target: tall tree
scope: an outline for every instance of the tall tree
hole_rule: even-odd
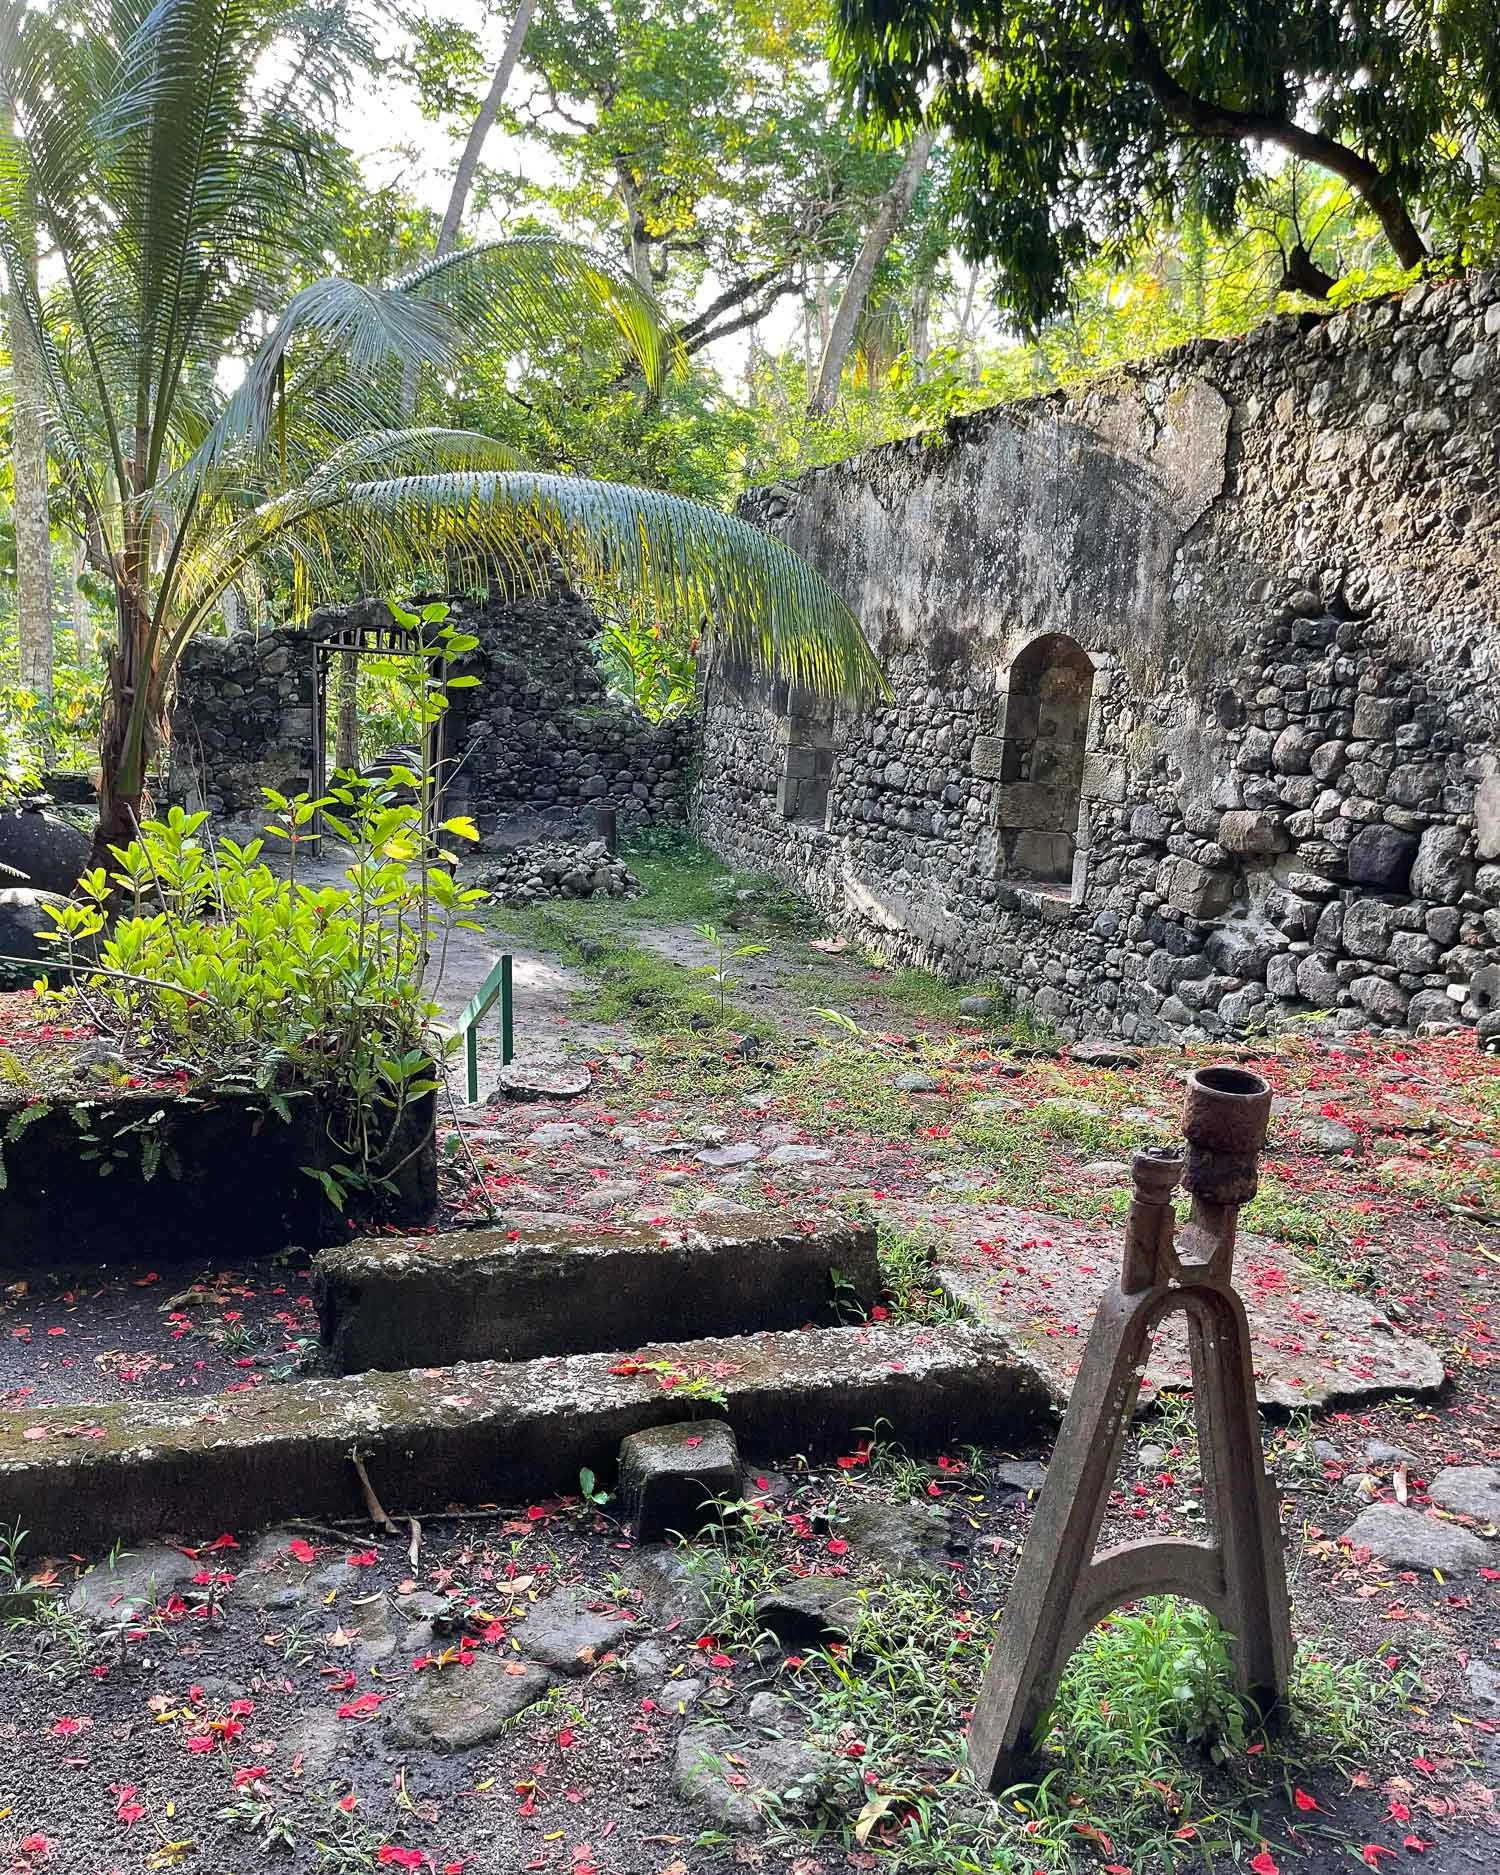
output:
[[[1500,93],[1500,36],[1489,0],[1415,0],[1399,6],[1349,6],[1345,0],[954,0],[914,7],[899,0],[838,0],[843,64],[867,108],[889,123],[949,125],[955,153],[954,198],[969,258],[996,260],[1003,299],[1033,326],[1064,306],[1069,282],[1096,254],[1121,255],[1153,222],[1196,198],[1212,227],[1226,232],[1256,181],[1257,150],[1316,164],[1352,186],[1379,220],[1398,260],[1407,268],[1429,257],[1421,210],[1483,185],[1474,154],[1493,147],[1493,135],[1465,135],[1477,124],[1493,129]]]
[[[36,253],[35,229],[24,200],[18,204],[16,252],[6,271],[10,277],[7,321],[12,367],[13,399],[13,473],[19,675],[22,686],[34,694],[46,708],[52,704],[54,681],[52,554],[48,488],[47,409],[42,359],[24,309],[25,279],[34,273]]]
[[[232,586],[249,586],[270,568],[302,603],[359,573],[385,588],[484,583],[499,565],[510,584],[549,586],[560,564],[586,588],[612,594],[690,636],[708,623],[728,655],[824,690],[878,687],[879,671],[849,609],[789,550],[735,518],[656,492],[522,469],[511,451],[486,435],[399,422],[400,382],[412,363],[455,374],[473,354],[601,335],[659,384],[675,359],[654,309],[631,283],[571,243],[541,238],[466,247],[384,288],[332,277],[313,280],[274,310],[292,256],[308,267],[327,249],[324,114],[351,68],[350,21],[335,6],[311,10],[295,0],[65,0],[48,12],[13,6],[0,27],[0,102],[15,111],[16,133],[0,142],[0,259],[22,284],[22,311],[39,346],[62,469],[115,596],[116,620],[104,699],[97,860],[130,837],[140,815],[181,652]],[[61,286],[45,299],[18,260],[18,231],[28,200],[61,260]],[[228,401],[216,389],[221,366],[270,325]]]
[[[923,127],[913,136],[894,184],[881,201],[843,288],[821,357],[817,378],[807,403],[810,416],[824,415],[833,407],[874,278],[900,226],[911,209],[931,155],[933,132]]]
[[[494,125],[521,53],[535,9],[536,0],[518,0],[506,41],[489,87],[471,126],[457,168],[436,244],[436,253],[440,258],[454,250],[485,142]]]

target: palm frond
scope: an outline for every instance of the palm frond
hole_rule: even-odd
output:
[[[503,238],[461,249],[410,272],[396,284],[399,291],[449,308],[461,329],[489,344],[517,350],[574,333],[579,307],[603,313],[617,331],[629,358],[639,364],[652,390],[686,360],[681,345],[654,300],[634,279],[582,244],[549,234]]]
[[[803,558],[745,521],[684,498],[640,488],[528,471],[468,471],[304,485],[263,504],[206,547],[183,575],[186,632],[242,568],[260,559],[281,559],[307,591],[337,592],[349,565],[362,565],[388,587],[483,588],[497,580],[512,590],[548,591],[562,573],[592,595],[624,605],[680,637],[708,636],[729,661],[821,693],[859,699],[886,692],[885,679],[851,609]]]

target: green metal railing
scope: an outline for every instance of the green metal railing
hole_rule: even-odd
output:
[[[464,1037],[468,1104],[476,1104],[479,1097],[477,1026],[498,999],[501,1005],[501,1032],[502,1064],[509,1064],[514,1055],[512,955],[503,954],[460,1016],[456,1031]]]

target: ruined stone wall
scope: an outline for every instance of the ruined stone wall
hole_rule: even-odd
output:
[[[201,634],[190,643],[180,664],[171,729],[170,794],[175,800],[232,821],[263,820],[263,787],[291,795],[311,787],[314,763],[314,671],[305,631],[277,626],[255,634],[242,630],[223,638]]]
[[[696,730],[685,720],[656,725],[607,692],[594,649],[596,618],[578,598],[561,595],[543,600],[453,600],[451,617],[481,640],[463,668],[481,681],[451,693],[447,746],[458,762],[446,806],[474,815],[487,836],[519,818],[587,819],[595,805],[613,805],[625,822],[681,819]],[[310,786],[315,769],[314,655],[316,642],[350,620],[353,609],[332,608],[315,613],[308,626],[200,637],[189,647],[180,672],[173,723],[172,788],[173,796],[235,820],[260,818],[262,786],[290,793]]]
[[[1281,318],[1234,342],[1199,342],[1075,392],[1001,407],[754,496],[747,509],[808,555],[853,605],[887,665],[891,701],[835,720],[820,814],[789,810],[788,772],[807,767],[796,699],[709,677],[696,824],[722,852],[782,875],[888,951],[965,977],[994,972],[1068,1033],[1107,1031],[1144,1039],[1232,1033],[1302,1009],[1337,1009],[1343,1025],[1481,1019],[1500,984],[1500,467],[1500,285],[1478,276],[1312,322]]]

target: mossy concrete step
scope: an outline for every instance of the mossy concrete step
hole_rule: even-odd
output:
[[[962,1325],[871,1325],[656,1344],[628,1356],[606,1353],[304,1381],[204,1399],[58,1407],[0,1415],[0,1525],[21,1525],[35,1551],[88,1551],[157,1534],[190,1539],[292,1518],[356,1516],[364,1509],[350,1455],[357,1451],[390,1512],[434,1513],[451,1504],[520,1501],[575,1488],[582,1466],[610,1478],[623,1436],[698,1410],[728,1418],[744,1447],[759,1454],[835,1455],[880,1419],[913,1446],[1019,1436],[1036,1430],[1051,1411],[1051,1395],[1039,1370],[997,1333]],[[700,1397],[705,1386],[725,1396],[722,1409]]]
[[[629,1347],[647,1338],[676,1340],[834,1322],[835,1292],[866,1307],[878,1299],[880,1280],[874,1227],[835,1218],[810,1224],[765,1216],[746,1219],[603,1229],[595,1222],[567,1228],[498,1228],[396,1238],[367,1238],[321,1253],[314,1263],[323,1337],[337,1371],[346,1374],[480,1360],[525,1361],[540,1357]]]

